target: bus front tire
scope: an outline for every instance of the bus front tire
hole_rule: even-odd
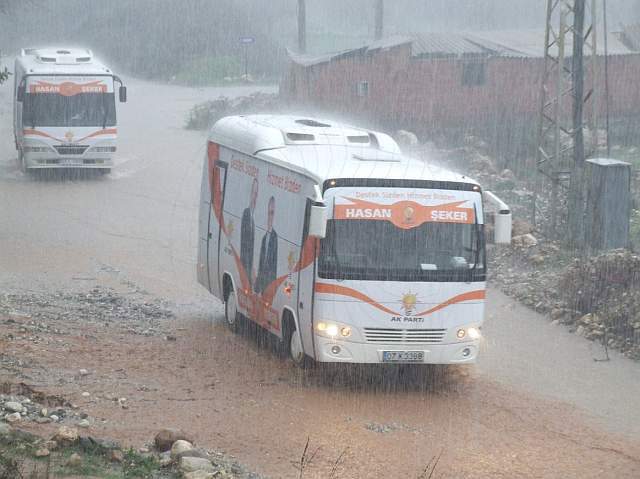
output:
[[[240,315],[237,308],[237,299],[235,291],[231,290],[228,294],[227,298],[225,302],[225,321],[230,330],[236,334],[239,330],[239,325]]]
[[[286,316],[284,323],[284,332],[283,345],[291,360],[298,368],[305,369],[311,367],[312,363],[311,359],[305,354],[301,340],[300,335],[297,331],[293,320],[290,316]]]
[[[22,173],[27,173],[27,170],[23,151],[20,147],[18,150],[18,164],[19,168]]]

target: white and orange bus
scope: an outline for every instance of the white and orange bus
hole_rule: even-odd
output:
[[[23,171],[47,168],[93,168],[105,173],[112,169],[117,133],[114,81],[119,84],[119,101],[126,102],[126,89],[119,78],[107,67],[96,60],[89,49],[48,48],[44,49],[23,49],[15,62],[14,83],[14,132],[19,165]]]
[[[222,118],[213,126],[208,139],[202,180],[199,222],[198,281],[225,303],[225,321],[235,331],[240,321],[253,321],[278,337],[294,362],[403,363],[473,363],[477,357],[484,314],[486,267],[482,188],[470,178],[403,156],[395,141],[386,134],[319,120],[289,116],[254,115]],[[505,204],[500,205],[498,228],[510,227],[510,214]],[[495,237],[505,237],[502,230]]]

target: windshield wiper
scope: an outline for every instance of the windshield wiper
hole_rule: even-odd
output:
[[[476,246],[475,251],[474,264],[471,270],[472,274],[473,279],[473,274],[476,270],[479,259],[480,251],[480,230],[478,220],[477,210],[476,205],[474,200],[473,204],[474,212],[474,232],[476,236]]]
[[[342,270],[338,254],[336,248],[336,221],[332,219],[331,224],[331,251],[334,259],[335,267],[335,271],[334,275],[336,280],[342,280]],[[335,196],[333,199],[333,216],[335,219]]]
[[[104,93],[102,93],[102,104],[104,113],[103,118],[102,128],[105,129],[106,129],[107,118],[108,114],[108,109],[105,102],[105,98],[106,94]]]

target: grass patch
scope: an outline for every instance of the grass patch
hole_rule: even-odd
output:
[[[185,63],[175,77],[177,83],[195,86],[215,85],[225,83],[230,83],[229,79],[239,79],[244,72],[243,62],[239,58],[230,56],[207,56],[195,58]]]
[[[62,477],[74,475],[83,477],[87,476],[96,477],[103,479],[115,479],[123,477],[120,472],[113,469],[103,456],[89,453],[84,453],[79,449],[74,448],[64,449],[61,455],[53,458],[57,464],[54,470],[57,477]],[[82,463],[77,466],[71,466],[66,464],[73,452],[79,454],[82,458]]]
[[[69,477],[87,477],[103,479],[175,479],[179,477],[176,472],[168,469],[161,469],[159,462],[154,456],[144,456],[131,449],[124,452],[124,459],[121,464],[110,462],[106,452],[98,448],[83,448],[79,446],[70,447],[60,450],[52,451],[49,457],[37,458],[33,455],[38,448],[36,445],[17,441],[0,442],[0,479],[63,479]],[[74,467],[68,464],[70,458],[74,453],[80,455],[82,463]]]
[[[159,464],[155,457],[149,456],[142,456],[134,451],[133,449],[128,449],[124,455],[123,472],[123,477],[128,479],[133,478],[149,478],[153,476],[153,473],[159,469]]]

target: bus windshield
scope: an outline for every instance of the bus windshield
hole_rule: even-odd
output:
[[[346,220],[332,220],[328,222],[327,236],[321,242],[318,272],[321,278],[400,281],[483,281],[485,274],[484,231],[482,224],[469,224],[429,222],[411,229],[401,229],[388,222],[350,219]]]
[[[115,126],[116,122],[115,103],[114,92],[108,93],[82,93],[71,96],[67,96],[50,93],[29,93],[24,95],[23,112],[23,125],[33,127],[37,126],[60,127],[85,126],[98,126],[102,127]]]

